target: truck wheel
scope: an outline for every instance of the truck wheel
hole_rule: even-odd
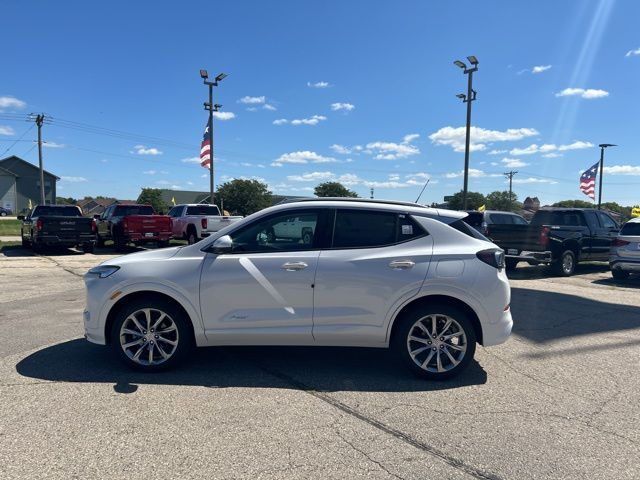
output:
[[[84,253],[90,253],[90,254],[94,253],[94,244],[92,243],[85,243],[83,244],[82,245],[82,249]]]
[[[197,236],[197,232],[192,227],[187,233],[187,241],[189,245],[196,244],[199,240]]]
[[[570,250],[565,250],[560,257],[560,259],[554,264],[554,268],[557,274],[564,276],[569,276],[573,275],[575,271],[576,257],[574,252]]]
[[[471,322],[466,314],[454,307],[446,304],[433,304],[422,308],[409,311],[398,320],[399,324],[394,329],[391,347],[399,358],[405,363],[413,373],[420,377],[432,380],[442,380],[450,378],[462,372],[473,358],[476,346],[476,340],[475,331]]]
[[[624,280],[628,279],[629,275],[629,273],[628,272],[617,269],[611,271],[612,275],[612,277],[616,280]]]
[[[519,261],[515,259],[506,259],[505,262],[505,266],[507,271],[514,271]]]
[[[159,241],[157,242],[157,246],[160,248],[165,248],[169,246],[169,241],[167,240],[163,241]]]
[[[96,246],[100,247],[104,247],[105,243],[105,240],[99,235],[97,235],[96,244]]]
[[[120,235],[116,234],[113,237],[114,247],[116,252],[120,252],[124,251],[126,245],[123,238]]]
[[[21,236],[21,242],[23,247],[30,247],[30,241],[23,236]]]

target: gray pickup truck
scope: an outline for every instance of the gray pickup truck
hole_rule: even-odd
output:
[[[22,221],[21,229],[22,245],[26,247],[30,247],[37,252],[41,251],[46,247],[73,247],[78,246],[86,253],[92,253],[96,242],[96,224],[92,218],[83,217],[79,207],[71,205],[37,205],[27,216],[20,215],[16,218]]]

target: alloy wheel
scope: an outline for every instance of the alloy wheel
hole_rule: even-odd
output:
[[[175,321],[166,313],[161,310],[153,308],[144,308],[134,312],[127,317],[122,324],[119,337],[122,351],[135,363],[146,366],[159,365],[170,359],[176,352],[179,340],[179,334]]]
[[[406,344],[410,357],[416,365],[427,372],[436,373],[443,373],[452,370],[458,366],[463,359],[467,351],[468,342],[466,333],[462,326],[452,317],[442,314],[431,314],[418,319],[409,330],[407,337]]]

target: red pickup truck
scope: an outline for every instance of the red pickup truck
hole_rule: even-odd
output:
[[[112,240],[116,251],[122,251],[129,242],[138,245],[149,242],[155,242],[160,247],[166,247],[172,235],[171,220],[169,216],[163,215],[156,215],[151,205],[120,205],[116,204],[108,207],[103,214],[96,218],[97,224],[97,246],[103,246],[105,241]]]

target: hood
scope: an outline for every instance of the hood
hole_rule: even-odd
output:
[[[150,261],[168,259],[176,255],[182,247],[169,247],[171,248],[166,248],[133,253],[126,255],[110,259],[103,262],[99,265],[121,265],[143,261]]]

